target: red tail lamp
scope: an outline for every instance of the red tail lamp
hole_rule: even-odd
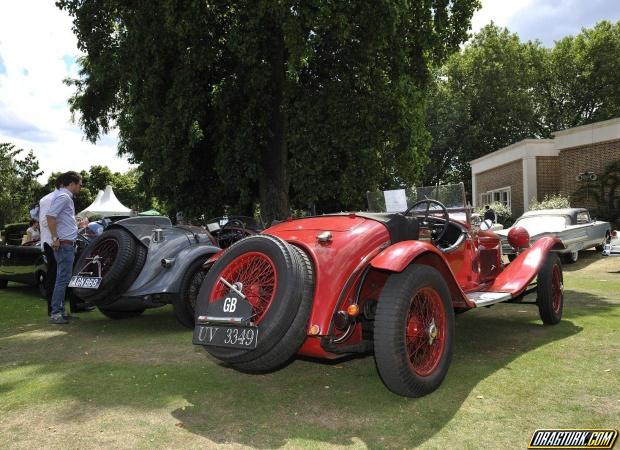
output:
[[[529,247],[529,241],[530,237],[528,232],[525,228],[521,227],[515,227],[510,230],[508,234],[508,241],[511,246],[516,250],[524,248]]]

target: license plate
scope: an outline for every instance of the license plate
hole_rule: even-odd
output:
[[[101,283],[102,279],[101,277],[93,277],[77,276],[73,276],[70,281],[68,287],[76,288],[93,289],[98,289]]]
[[[258,336],[258,328],[255,326],[235,326],[207,325],[199,324],[195,326],[193,336],[193,344],[207,346],[227,347],[231,348],[252,349],[256,348]]]

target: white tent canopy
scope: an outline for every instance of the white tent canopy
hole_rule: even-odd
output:
[[[104,192],[100,190],[92,204],[91,204],[77,215],[85,217],[95,215],[99,215],[108,217],[111,216],[131,216],[132,210],[123,205],[117,198],[114,193],[111,186],[107,185]]]

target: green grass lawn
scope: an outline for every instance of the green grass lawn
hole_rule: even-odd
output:
[[[303,448],[525,448],[533,431],[538,428],[620,427],[620,258],[606,260],[589,251],[576,265],[565,268],[565,306],[563,322],[555,326],[543,326],[534,305],[500,305],[457,315],[455,356],[444,383],[435,393],[420,399],[407,399],[391,394],[380,381],[371,356],[330,363],[298,359],[284,369],[268,375],[245,375],[221,365],[191,344],[191,333],[177,324],[169,308],[148,311],[139,318],[113,322],[97,312],[80,314],[80,319],[66,326],[48,325],[45,303],[37,298],[36,290],[12,284],[0,293],[0,448],[203,448],[208,447]]]

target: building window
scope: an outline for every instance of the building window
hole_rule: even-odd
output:
[[[481,194],[481,205],[488,205],[495,202],[501,203],[509,209],[511,208],[511,187],[505,187],[499,189],[491,190]]]

